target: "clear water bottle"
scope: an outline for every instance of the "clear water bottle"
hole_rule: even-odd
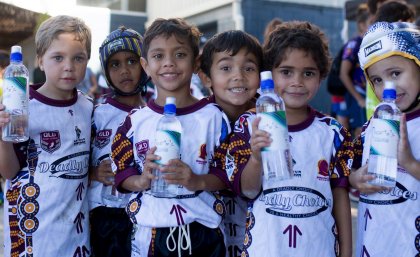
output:
[[[101,192],[103,199],[104,203],[108,205],[108,206],[120,208],[120,207],[124,207],[125,202],[123,202],[126,198],[127,194],[120,193],[114,185],[103,185],[102,192]],[[101,160],[100,163],[107,161],[111,162],[110,165],[112,165],[112,161],[110,157],[106,157]],[[111,177],[107,179],[110,182],[115,182],[115,177]]]
[[[5,70],[3,78],[3,105],[5,105],[5,111],[10,114],[10,122],[3,128],[2,135],[2,140],[12,142],[22,142],[28,140],[29,136],[28,129],[28,109],[29,87],[28,85],[29,81],[29,73],[27,68],[22,64],[22,50],[20,46],[12,46],[10,60],[10,65]]]
[[[397,159],[399,135],[399,128],[401,113],[395,103],[396,93],[395,84],[390,81],[386,81],[383,93],[383,100],[376,108],[371,122],[372,126],[371,138],[371,142],[368,163],[368,174],[374,175],[377,177],[368,183],[375,185],[389,187],[393,187],[396,185],[397,169]]]
[[[288,131],[284,101],[274,91],[274,83],[272,79],[272,75],[270,71],[261,72],[261,82],[260,86],[261,94],[256,103],[257,117],[261,117],[259,125],[259,129],[270,133],[272,141],[270,146],[262,149],[261,153],[262,159],[264,176],[265,184],[270,187],[277,181],[288,179],[293,177],[292,161],[290,152]]]
[[[166,165],[171,159],[180,159],[180,147],[182,131],[182,127],[180,122],[176,116],[176,112],[175,97],[167,97],[165,106],[164,107],[164,116],[158,121],[155,137],[155,143],[157,148],[154,154],[162,157],[157,163],[162,166]],[[168,198],[178,196],[178,185],[171,184],[167,184],[163,178],[160,170],[154,170],[152,174],[156,176],[156,179],[152,181],[151,190],[152,194],[157,197],[164,197]],[[167,172],[166,174],[170,176]]]

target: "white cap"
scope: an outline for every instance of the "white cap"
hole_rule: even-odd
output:
[[[270,80],[272,79],[272,75],[271,71],[264,71],[260,73],[261,79],[262,80]]]
[[[386,81],[384,82],[385,86],[384,84],[384,89],[393,89],[395,90],[396,88],[395,83],[392,81]]]
[[[20,46],[14,45],[16,46],[12,46],[11,51],[11,53],[22,53],[22,49],[21,46]]]
[[[166,99],[166,103],[164,104],[175,104],[176,102],[176,98],[174,97],[167,97]]]

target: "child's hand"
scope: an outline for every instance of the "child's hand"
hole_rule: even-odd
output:
[[[202,182],[199,175],[196,175],[187,164],[182,161],[178,159],[173,159],[168,162],[168,164],[160,168],[161,172],[164,173],[163,177],[168,184],[172,184],[181,185],[191,191],[195,191],[202,187]]]
[[[398,164],[402,167],[412,175],[418,179],[420,179],[420,171],[416,168],[420,166],[420,162],[414,158],[408,138],[408,136],[406,119],[406,115],[404,112],[401,117],[400,124],[400,137],[398,147]]]
[[[2,104],[0,104],[0,129],[4,127],[6,124],[10,122],[10,117],[9,113],[5,112],[5,106]]]
[[[261,150],[262,148],[270,146],[272,140],[269,133],[265,131],[261,130],[258,129],[258,126],[261,119],[262,118],[258,117],[252,122],[252,133],[250,143],[252,152],[251,157],[260,162],[262,161],[261,154]]]
[[[160,156],[154,154],[157,148],[155,147],[150,148],[146,155],[145,163],[144,164],[142,173],[139,179],[136,183],[138,187],[142,190],[144,190],[150,188],[151,184],[151,180],[155,179],[155,177],[153,174],[153,170],[155,169],[159,169],[159,165],[154,161],[159,160],[160,160]]]
[[[350,173],[349,180],[352,187],[358,190],[362,193],[366,194],[370,194],[385,190],[387,188],[385,187],[377,186],[366,183],[376,178],[375,177],[374,175],[369,175],[367,174],[368,166],[367,164],[357,169],[359,170],[354,170]]]
[[[107,186],[115,184],[114,183],[114,173],[112,172],[111,165],[111,160],[108,159],[102,160],[99,165],[99,166],[93,168],[92,173],[93,171],[92,178],[93,179],[102,183]]]

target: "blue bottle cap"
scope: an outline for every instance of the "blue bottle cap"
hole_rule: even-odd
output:
[[[383,99],[396,99],[396,91],[394,82],[390,81],[385,81],[385,85],[383,93]]]
[[[175,97],[167,97],[166,100],[164,108],[164,113],[175,114],[176,112],[176,107],[175,103],[176,101]]]
[[[274,83],[272,79],[272,75],[271,71],[264,71],[260,73],[261,80],[260,84],[260,88],[261,90],[274,89]]]
[[[10,61],[13,62],[21,62],[23,58],[22,57],[22,50],[21,46],[12,46],[11,50]]]

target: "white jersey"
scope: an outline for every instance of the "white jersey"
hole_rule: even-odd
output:
[[[336,120],[311,110],[308,119],[298,125],[288,126],[291,153],[293,160],[294,179],[281,181],[276,186],[264,190],[249,207],[243,250],[242,256],[276,256],[295,257],[318,256],[329,257],[336,256],[338,236],[333,215],[333,200],[332,187],[348,187],[348,179],[351,148],[352,147],[350,135]],[[256,116],[253,112],[241,116],[235,126],[234,134],[230,139],[230,148],[226,162],[228,178],[233,182],[233,188],[235,192],[240,193],[240,175],[246,164],[251,154],[250,147],[251,125]]]
[[[358,221],[356,251],[355,256],[360,257],[374,256],[389,257],[393,257],[397,256],[406,257],[420,256],[420,181],[415,178],[400,166],[398,166],[397,179],[396,187],[376,193],[367,195],[361,194],[358,209]],[[408,138],[411,145],[411,149],[415,159],[420,161],[420,110],[407,114],[407,120]],[[371,138],[370,133],[372,127],[367,123],[361,137],[356,143],[355,150],[363,150],[362,158],[361,162],[355,158],[355,164],[357,168],[367,163],[369,155],[370,143]]]
[[[90,148],[91,118],[93,103],[79,92],[72,100],[61,101],[50,99],[36,92],[36,88],[30,87],[29,113],[29,141],[18,145],[15,149],[22,168],[15,178],[6,182],[5,222],[5,256],[32,256],[36,257],[55,256],[89,256],[91,253],[89,241],[89,222],[88,203],[86,195],[88,183],[88,173]]]
[[[127,212],[132,221],[138,228],[132,246],[134,255],[146,256],[152,239],[152,228],[163,227],[173,227],[198,222],[209,228],[217,228],[220,224],[225,212],[224,203],[217,197],[209,192],[202,191],[192,192],[184,188],[179,188],[179,195],[175,198],[157,198],[150,194],[150,190],[134,193],[127,207]],[[209,163],[212,158],[214,149],[226,135],[226,124],[223,120],[221,111],[213,104],[209,103],[207,99],[203,99],[190,107],[177,109],[177,117],[180,121],[183,129],[181,140],[181,160],[190,166],[195,174],[207,174],[209,170]],[[163,108],[156,105],[153,101],[149,101],[148,106],[131,114],[117,131],[112,147],[113,165],[117,170],[116,183],[118,184],[129,176],[141,173],[145,159],[146,153],[151,147],[155,146],[155,133],[158,121],[162,117]]]
[[[99,166],[100,162],[109,158],[110,158],[112,141],[115,135],[117,129],[121,124],[129,113],[134,108],[120,103],[110,97],[105,99],[104,103],[100,104],[95,107],[92,123],[92,130],[94,138],[92,139],[91,165],[94,166]],[[103,206],[117,208],[125,207],[131,195],[132,194],[125,194],[125,197],[121,197],[120,201],[113,201],[102,197],[102,191],[107,187],[113,187],[111,186],[106,186],[102,183],[97,181],[92,181],[89,187],[88,193],[89,205],[89,209],[91,210],[99,206]]]

